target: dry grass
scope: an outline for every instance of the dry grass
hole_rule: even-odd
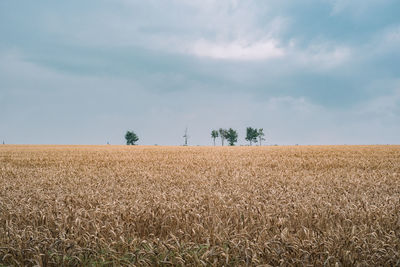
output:
[[[400,146],[254,147],[138,147],[116,146],[13,146],[0,146],[0,265],[177,265],[340,265],[400,265]]]

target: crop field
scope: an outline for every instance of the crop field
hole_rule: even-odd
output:
[[[345,266],[363,265],[400,266],[400,146],[345,146],[209,147],[105,146],[28,146],[2,145],[0,149],[0,265],[83,266],[122,265],[186,265],[205,266],[310,265]]]

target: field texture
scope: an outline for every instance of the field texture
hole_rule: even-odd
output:
[[[254,147],[148,147],[108,146],[16,146],[2,145],[0,149],[0,265],[170,265],[321,265],[336,266],[367,265],[400,266],[400,146]]]

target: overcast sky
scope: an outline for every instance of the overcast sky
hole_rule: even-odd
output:
[[[139,145],[182,145],[185,127],[189,128],[189,145],[212,145],[210,134],[212,129],[233,127],[239,131],[239,144],[245,144],[245,127],[264,128],[268,144],[400,144],[400,0],[242,0],[74,0],[64,1],[42,0],[32,1],[0,0],[0,142],[26,144],[123,144],[126,130],[133,130],[140,136]]]

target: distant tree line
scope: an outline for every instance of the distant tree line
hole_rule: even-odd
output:
[[[221,139],[222,146],[224,145],[224,141],[227,140],[230,146],[234,146],[237,141],[238,136],[237,131],[236,131],[231,128],[228,129],[228,130],[220,128],[218,131],[212,129],[211,136],[212,137],[214,142],[214,147],[215,145],[215,139],[218,137],[222,138]]]
[[[211,136],[213,140],[214,146],[216,145],[216,140],[219,136],[221,140],[221,144],[223,147],[226,140],[230,146],[234,146],[238,139],[238,135],[237,131],[231,128],[227,129],[220,128],[219,130],[211,130]],[[254,143],[258,143],[260,147],[265,139],[264,136],[263,128],[257,129],[258,128],[246,127],[246,136],[244,139],[248,141],[250,146]],[[127,131],[125,135],[126,143],[128,145],[136,145],[136,142],[138,142],[139,138],[135,132],[131,131]],[[186,143],[187,141],[187,129],[185,132]]]
[[[246,140],[249,141],[250,146],[253,144],[251,143],[255,143],[259,142],[260,147],[265,139],[264,137],[265,135],[263,131],[263,128],[257,129],[258,128],[247,127],[246,130]]]
[[[238,137],[237,131],[230,128],[228,130],[221,128],[217,131],[218,130],[213,130],[211,131],[211,135],[215,147],[216,143],[215,141],[219,136],[221,139],[221,145],[224,146],[224,141],[227,140],[230,146],[234,146],[237,141]],[[246,135],[245,140],[249,141],[250,146],[254,143],[260,142],[259,143],[260,147],[265,139],[264,136],[263,128],[257,129],[258,128],[247,127],[246,130]]]

